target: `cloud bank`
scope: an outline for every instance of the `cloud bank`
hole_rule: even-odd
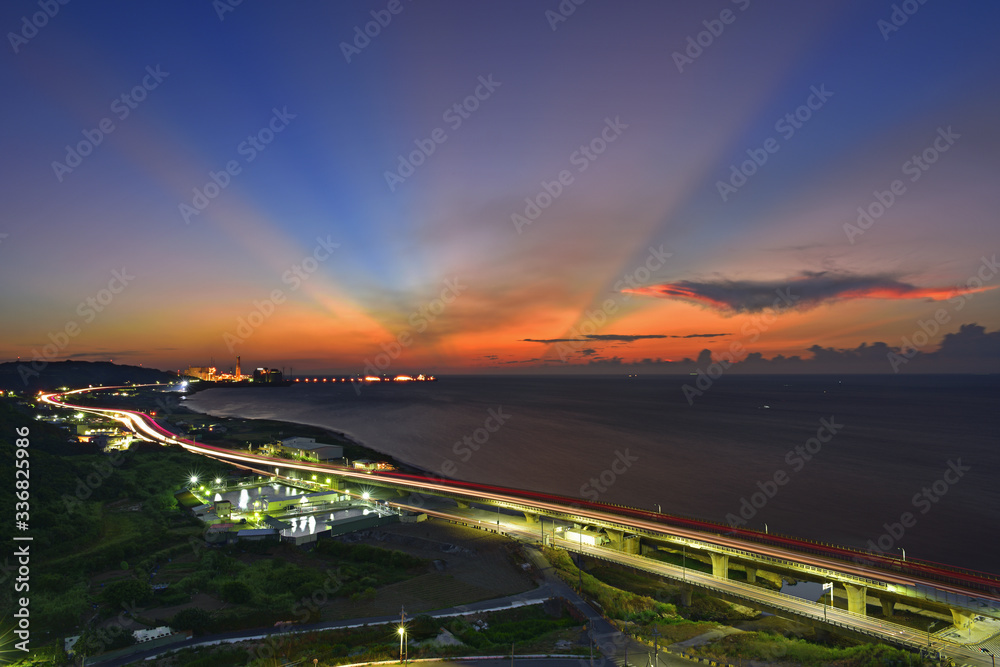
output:
[[[956,295],[985,291],[996,287],[965,288],[955,287],[921,287],[884,275],[864,275],[834,272],[806,272],[783,281],[720,280],[710,281],[681,281],[626,290],[631,293],[691,302],[728,315],[759,312],[769,309],[807,311],[832,302],[860,299],[928,299],[934,301],[946,299]]]

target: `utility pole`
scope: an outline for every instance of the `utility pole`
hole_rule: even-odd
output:
[[[654,625],[654,627],[652,635],[654,639],[654,667],[659,667],[658,660],[658,640],[659,634],[657,625]]]
[[[588,627],[588,634],[590,650],[590,667],[594,667],[593,658],[593,623],[591,622]]]

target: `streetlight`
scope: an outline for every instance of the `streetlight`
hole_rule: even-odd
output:
[[[993,667],[995,667],[995,654],[992,653],[989,649],[985,648],[980,648],[980,651],[987,654],[991,656],[992,664],[993,662]]]
[[[928,626],[927,633],[928,631],[928,646],[930,649],[931,643],[931,629],[934,625],[934,621],[931,621]]]
[[[906,553],[904,548],[902,547],[897,547],[902,553],[902,561],[905,562],[906,560]]]
[[[766,522],[764,524],[765,530],[765,534],[768,534],[768,526]]]
[[[658,503],[653,503],[656,505],[658,514],[662,514],[662,512],[661,505]]]
[[[829,589],[830,591],[830,605],[824,605],[824,620],[826,623],[827,617],[827,607],[833,605],[833,592],[834,584],[831,582],[826,582],[822,585],[824,590]]]

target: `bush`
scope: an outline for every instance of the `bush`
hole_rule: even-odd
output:
[[[151,585],[147,582],[134,579],[126,579],[110,583],[103,592],[103,597],[105,601],[112,609],[120,609],[123,604],[132,605],[139,604],[149,599],[153,593]]]
[[[246,584],[241,581],[235,580],[224,582],[220,588],[220,595],[223,600],[236,604],[244,604],[250,602],[253,596],[251,588]]]
[[[196,634],[203,634],[206,630],[207,625],[211,622],[211,616],[207,611],[197,608],[189,608],[180,611],[171,618],[170,627],[181,630],[191,630]]]

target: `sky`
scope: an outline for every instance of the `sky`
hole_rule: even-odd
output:
[[[171,369],[208,365],[292,367],[298,372],[687,372],[722,362],[753,370],[1000,372],[999,188],[1000,42],[994,38],[1000,5],[975,1],[839,2],[533,0],[471,3],[402,0],[363,2],[15,2],[0,7],[6,52],[0,58],[4,146],[0,159],[0,360],[45,363],[60,359],[108,360]]]

